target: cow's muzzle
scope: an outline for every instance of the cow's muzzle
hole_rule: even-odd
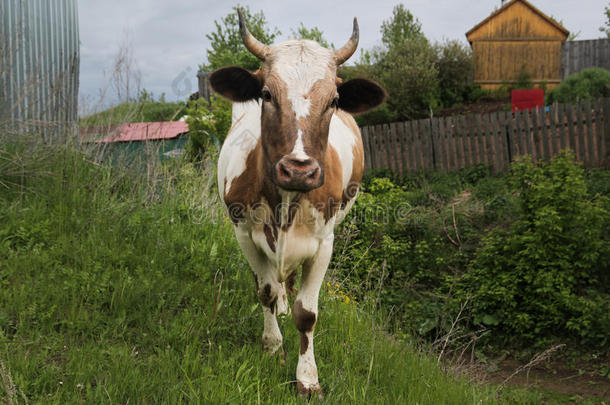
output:
[[[319,187],[323,184],[323,171],[318,162],[313,159],[300,160],[294,158],[284,157],[276,164],[274,172],[276,182],[278,186],[284,189],[294,191],[307,192]]]

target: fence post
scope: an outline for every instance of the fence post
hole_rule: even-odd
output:
[[[435,125],[433,125],[432,119],[427,119],[419,121],[421,130],[422,139],[426,139],[431,140],[429,144],[431,148],[432,162],[432,166],[435,170],[439,170],[439,158],[437,154],[438,152],[438,128],[435,128]]]
[[[367,172],[371,170],[371,164],[370,157],[371,159],[368,138],[368,127],[365,127],[361,128],[361,136],[363,147],[364,158],[365,164],[365,172]]]
[[[601,160],[607,164],[608,162],[608,156],[610,153],[610,98],[604,98],[604,138],[603,144],[604,142],[604,148],[603,152],[605,152],[603,156],[601,156]]]
[[[506,115],[506,119],[504,123],[505,131],[505,141],[507,146],[508,162],[508,166],[509,168],[515,154],[515,151],[513,141],[513,126],[514,116],[512,112],[508,112]]]

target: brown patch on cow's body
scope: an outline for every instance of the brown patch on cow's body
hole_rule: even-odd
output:
[[[293,271],[288,277],[286,281],[286,287],[287,291],[292,298],[296,293],[295,284],[297,272]]]
[[[229,215],[235,225],[240,220],[244,219],[245,210],[260,200],[261,196],[260,189],[264,177],[260,175],[261,159],[260,153],[261,145],[260,140],[252,151],[247,155],[245,169],[239,176],[234,178],[231,182],[229,192],[226,192],[226,182],[225,187],[224,200],[228,209]]]
[[[270,171],[264,161],[261,139],[259,138],[257,144],[248,154],[246,158],[245,170],[231,181],[229,192],[224,194],[224,202],[228,209],[229,215],[234,224],[245,219],[245,214],[247,210],[255,209],[264,199],[272,209],[272,213],[275,214],[274,208],[279,206],[281,199],[277,186],[274,185],[269,174]],[[277,240],[277,228],[279,225],[279,217],[272,215],[272,222],[269,226],[274,240]],[[265,229],[266,237],[269,231]]]
[[[272,252],[276,252],[276,248],[275,244],[277,239],[277,227],[273,227],[268,224],[264,224],[264,232],[267,242],[268,245]]]
[[[342,165],[338,153],[331,145],[326,149],[325,164],[326,167],[324,185],[307,193],[305,197],[315,208],[323,214],[326,221],[335,215],[340,206],[342,197]]]
[[[297,300],[294,305],[294,319],[297,329],[298,330],[303,333],[312,331],[316,321],[316,314],[308,310],[304,309],[301,301]]]
[[[269,284],[265,284],[263,288],[259,291],[259,299],[263,305],[270,308],[272,303],[274,302],[274,298],[271,294],[271,285]],[[278,298],[276,297],[275,297],[276,300]]]
[[[300,354],[303,355],[307,350],[309,345],[309,341],[308,338],[304,332],[300,332]]]

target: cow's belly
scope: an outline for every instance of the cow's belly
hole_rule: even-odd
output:
[[[304,202],[296,214],[292,225],[285,230],[278,226],[277,235],[273,234],[267,213],[268,207],[260,208],[265,211],[252,212],[246,216],[250,219],[239,225],[244,230],[248,229],[252,241],[259,251],[265,255],[270,265],[277,270],[279,279],[283,281],[305,261],[314,257],[318,252],[323,241],[332,235],[336,217],[326,221],[324,217],[307,202]],[[261,217],[267,220],[260,221]]]
[[[281,254],[282,244],[285,243],[285,247],[283,252],[284,268],[288,271],[292,271],[306,260],[314,256],[317,252],[320,246],[320,240],[312,235],[306,235],[309,233],[292,228],[285,232],[279,230],[277,240],[270,241],[266,234],[263,226],[256,226],[253,230],[252,235],[252,239],[254,243],[265,255],[274,266],[279,269],[281,266]],[[286,239],[283,243],[282,238]]]

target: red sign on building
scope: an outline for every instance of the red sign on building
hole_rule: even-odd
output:
[[[539,88],[535,89],[527,89],[511,90],[511,111],[513,112],[517,110],[527,110],[535,108],[540,106],[544,106],[544,90]]]

